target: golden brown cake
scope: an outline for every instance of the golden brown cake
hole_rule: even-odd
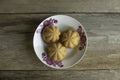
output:
[[[48,43],[53,42],[55,42],[60,39],[59,38],[60,33],[59,28],[54,25],[49,25],[51,26],[47,26],[43,29],[42,36],[43,40]]]
[[[47,53],[49,57],[55,61],[59,61],[63,59],[64,59],[64,58],[66,54],[66,48],[60,43],[54,43],[50,45],[49,46],[47,49]]]
[[[80,41],[80,37],[78,33],[78,32],[73,29],[69,29],[65,31],[61,34],[60,40],[63,45],[68,48],[73,48],[78,45]]]

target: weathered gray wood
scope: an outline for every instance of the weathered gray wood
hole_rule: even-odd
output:
[[[83,80],[120,80],[120,70],[91,70],[89,71],[0,71],[0,80],[54,80],[52,79],[57,80],[80,80],[78,79]]]
[[[1,14],[0,17],[0,70],[52,70],[52,69],[47,67],[39,61],[39,60],[36,56],[32,46],[32,40],[34,32],[35,29],[40,22],[45,18],[52,15],[53,14],[9,14],[11,15],[5,14]],[[88,48],[87,52],[85,56],[80,63],[75,66],[69,70],[78,70],[97,69],[120,69],[120,24],[120,14],[67,14],[75,18],[81,22],[84,26],[87,31],[88,35],[88,42],[89,40]]]
[[[46,12],[44,13],[55,12],[120,12],[120,0],[51,0],[53,1],[49,0],[0,0],[0,13],[39,13],[44,12],[42,13]]]

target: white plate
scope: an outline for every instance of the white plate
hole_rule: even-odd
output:
[[[36,54],[41,61],[46,65],[53,68],[58,69],[64,69],[69,68],[78,63],[81,59],[85,53],[88,41],[87,43],[87,36],[86,32],[84,28],[81,24],[80,22],[73,18],[69,16],[63,15],[56,15],[54,16],[49,17],[40,23],[36,30],[34,34],[33,43],[34,49]],[[42,39],[41,34],[41,32],[43,28],[44,27],[48,25],[51,25],[49,24],[53,24],[59,27],[60,31],[63,31],[71,27],[78,31],[79,35],[80,33],[81,38],[81,42],[77,47],[73,49],[68,49],[67,47],[67,54],[65,58],[61,61],[57,62],[51,60],[47,55],[44,49],[46,45]]]

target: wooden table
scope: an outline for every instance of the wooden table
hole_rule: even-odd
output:
[[[120,0],[0,0],[0,80],[120,80]],[[52,16],[50,15],[55,15],[58,14],[63,14],[71,16],[75,18],[81,22],[84,26],[87,32],[88,36],[88,49],[85,56],[80,63],[73,67],[69,69],[63,70],[57,70],[49,68],[39,61],[33,49],[33,43],[32,45],[33,35],[35,30],[40,22],[47,17]]]

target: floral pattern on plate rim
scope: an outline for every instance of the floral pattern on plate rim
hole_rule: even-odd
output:
[[[62,61],[54,61],[48,57],[46,53],[44,51],[42,54],[43,61],[44,61],[49,65],[51,65],[55,67],[57,66],[61,67],[65,66],[62,64]],[[86,36],[84,31],[83,31],[81,26],[78,26],[77,32],[79,33],[80,39],[79,50],[82,50],[86,45]],[[44,21],[42,26],[41,24],[40,26],[36,31],[36,33],[41,33],[44,28],[52,24],[54,24],[58,23],[58,20],[50,18],[50,19]]]
[[[56,67],[56,65],[60,67],[63,67],[62,61],[53,61],[51,58],[50,59],[44,51],[42,54],[43,61],[44,61],[49,65],[54,65],[52,66]]]
[[[80,39],[79,50],[82,50],[86,45],[86,36],[84,31],[83,31],[81,26],[79,26],[77,30],[78,34],[79,32]]]
[[[44,21],[43,24],[40,25],[36,31],[36,33],[39,33],[37,34],[41,33],[44,28],[50,25],[58,23],[58,20],[50,18],[50,19]]]

